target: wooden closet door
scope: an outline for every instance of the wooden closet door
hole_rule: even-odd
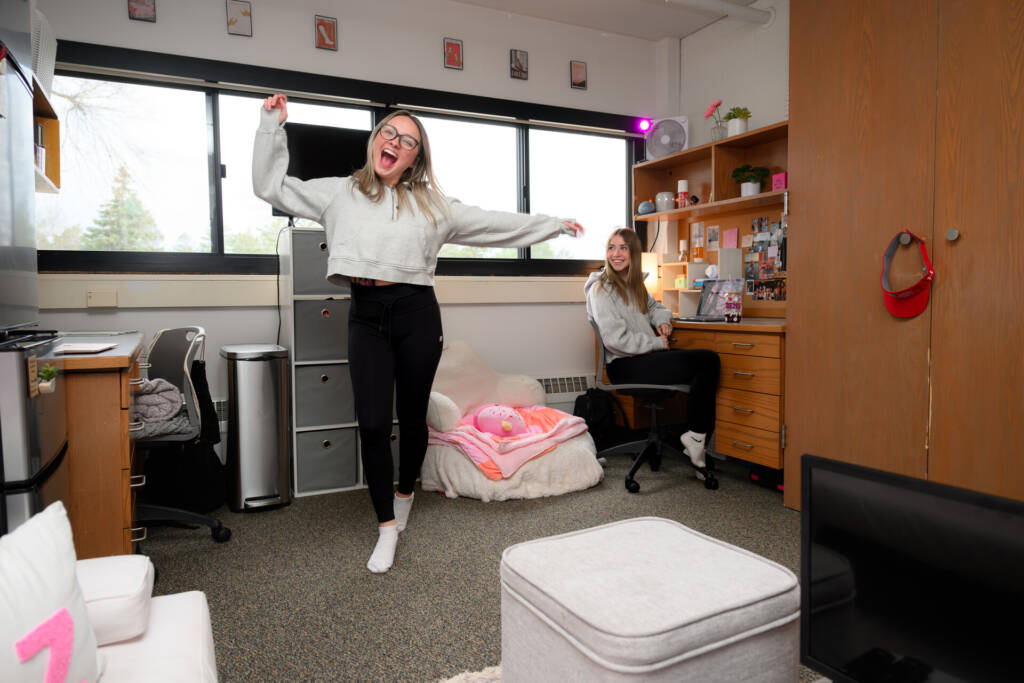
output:
[[[879,283],[885,249],[893,235],[906,228],[932,242],[938,0],[792,0],[790,8],[790,200],[786,362],[786,396],[785,505],[800,507],[800,455],[808,453],[924,478],[928,419],[930,309],[913,319],[896,319],[885,310]],[[917,279],[918,261],[902,255],[893,280]],[[984,111],[971,122],[989,130]]]
[[[942,0],[940,15],[936,156],[934,260],[937,276],[932,295],[932,412],[928,479],[1024,501],[1024,274],[1024,52],[1024,2],[1017,0]],[[960,230],[959,240],[948,241],[944,233],[953,228]]]

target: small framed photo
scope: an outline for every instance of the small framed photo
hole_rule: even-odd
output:
[[[443,64],[445,68],[462,70],[464,62],[463,47],[463,41],[447,37],[443,39]]]
[[[315,47],[319,49],[324,49],[338,51],[337,19],[319,15],[315,15],[314,23],[315,29]]]
[[[156,23],[156,0],[127,0],[127,7],[130,20],[146,21]]]
[[[244,0],[226,0],[227,30],[228,34],[233,35],[252,37],[252,13],[251,2]]]
[[[570,88],[587,90],[587,67],[586,63],[581,61],[570,60]]]
[[[514,79],[528,80],[528,53],[524,50],[510,49],[510,77]]]

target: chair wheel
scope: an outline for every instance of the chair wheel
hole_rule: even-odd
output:
[[[220,543],[227,542],[231,537],[231,531],[229,528],[222,526],[210,529],[214,541]]]
[[[634,479],[628,478],[625,481],[625,488],[631,493],[637,493],[640,489],[639,485]]]
[[[719,488],[719,484],[718,480],[714,476],[709,474],[706,478],[704,484],[706,489],[711,490],[716,490]]]

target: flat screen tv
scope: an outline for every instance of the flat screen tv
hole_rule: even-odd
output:
[[[304,180],[325,177],[346,177],[366,163],[366,147],[371,131],[319,125],[288,122],[284,126],[287,133],[289,157],[288,175]],[[272,213],[277,216],[289,215],[275,208]]]
[[[1024,614],[1024,503],[812,456],[802,456],[801,662],[837,682],[901,681],[1022,681],[1024,674],[1021,620]]]

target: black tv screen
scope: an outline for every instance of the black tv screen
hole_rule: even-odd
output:
[[[288,122],[284,125],[287,135],[289,158],[288,175],[304,180],[325,177],[346,177],[366,163],[366,147],[371,131],[319,125]],[[276,216],[284,216],[289,215],[274,208],[272,213]]]
[[[802,456],[801,663],[837,681],[1019,681],[1024,679],[1020,620],[1024,610],[1024,503],[812,456]]]

